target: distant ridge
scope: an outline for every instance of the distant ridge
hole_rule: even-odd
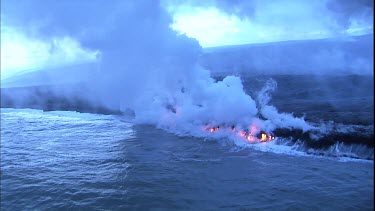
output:
[[[249,73],[260,74],[368,74],[373,75],[373,33],[368,35],[310,40],[295,40],[266,43],[261,43],[205,48],[198,62],[205,68],[214,72]]]
[[[88,79],[93,76],[95,72],[99,71],[97,62],[87,62],[85,63],[78,63],[55,67],[47,67],[42,69],[30,70],[26,70],[8,78],[1,80],[1,88],[20,87],[37,86],[63,84],[68,84],[72,83],[83,82],[77,80]]]
[[[350,36],[343,36],[332,38],[307,39],[303,40],[290,40],[276,41],[270,42],[250,43],[246,44],[230,45],[219,46],[209,47],[203,48],[203,52],[206,53],[219,51],[223,51],[236,49],[241,48],[258,47],[272,45],[282,45],[295,44],[309,42],[351,42],[361,40],[365,41],[369,41],[373,40],[373,34],[364,34],[366,35]]]

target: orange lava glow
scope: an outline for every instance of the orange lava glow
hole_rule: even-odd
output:
[[[267,135],[263,133],[261,135],[260,141],[263,142],[267,141]]]
[[[241,137],[245,137],[246,136],[246,132],[244,131],[240,131],[239,134]]]
[[[209,130],[211,133],[219,131],[219,127],[212,127],[214,128],[209,128]]]
[[[255,140],[254,136],[252,136],[251,134],[247,136],[246,139],[251,142],[255,142]]]
[[[252,142],[266,142],[271,141],[275,139],[275,137],[270,134],[263,132],[261,132],[259,128],[255,125],[252,125],[248,128],[251,130],[238,130],[233,126],[229,128],[230,127],[224,127],[220,128],[219,126],[215,127],[210,127],[205,129],[212,133],[217,132],[220,130],[224,130],[234,132],[239,136],[245,138],[247,141]]]

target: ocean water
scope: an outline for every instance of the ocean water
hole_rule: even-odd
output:
[[[294,150],[289,146],[280,146],[279,151],[262,150],[262,144],[255,147],[239,148],[224,140],[208,140],[191,137],[180,137],[148,125],[137,125],[122,116],[81,113],[70,111],[46,111],[31,109],[21,109],[1,108],[1,210],[53,210],[57,209],[106,210],[174,210],[178,209],[197,210],[241,210],[245,209],[300,210],[374,210],[374,164],[372,160],[330,156],[320,156]]]
[[[374,104],[373,77],[356,75],[340,76],[314,76],[292,75],[254,76],[241,74],[245,91],[254,98],[270,77],[279,84],[270,101],[281,112],[291,113],[329,131],[317,139],[310,139],[311,134],[305,134],[300,131],[274,130],[276,140],[260,144],[236,145],[232,140],[212,138],[207,139],[175,135],[150,125],[133,124],[132,118],[102,109],[96,110],[84,103],[71,102],[58,96],[40,95],[40,102],[33,97],[39,88],[2,89],[1,128],[1,210],[53,210],[57,209],[104,210],[241,210],[245,209],[298,210],[374,210]],[[226,74],[213,75],[218,81]],[[22,91],[22,99],[12,98]],[[94,114],[101,111],[114,115]],[[83,111],[92,113],[80,113],[76,111]]]

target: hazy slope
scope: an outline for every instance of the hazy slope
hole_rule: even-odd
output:
[[[238,73],[242,72],[268,74],[359,74],[373,74],[373,34],[360,36],[338,38],[332,39],[306,40],[288,41],[269,43],[217,47],[204,49],[204,53],[200,58],[200,64],[213,72],[234,72]]]

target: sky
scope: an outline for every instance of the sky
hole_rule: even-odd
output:
[[[79,63],[93,61],[98,57],[98,51],[92,51],[85,49],[75,40],[69,37],[53,38],[47,41],[40,39],[27,37],[27,35],[10,27],[1,27],[1,79],[5,79],[12,76],[16,73],[24,73],[28,71],[32,71],[39,68],[52,67],[75,63]]]
[[[160,4],[170,14],[169,26],[174,30],[197,40],[202,47],[211,47],[229,45],[237,45],[253,43],[262,43],[287,40],[294,40],[315,39],[353,35],[370,34],[373,30],[373,1],[357,0],[238,0],[225,0],[189,1],[173,0],[161,0]],[[93,48],[89,49],[82,45],[80,40],[72,34],[67,35],[42,33],[37,32],[47,21],[43,19],[36,19],[31,28],[28,24],[27,13],[22,15],[27,4],[22,4],[25,0],[17,6],[8,6],[5,0],[5,6],[1,8],[1,75],[3,79],[17,72],[49,66],[60,65],[71,63],[94,61],[98,58],[99,51]]]
[[[183,1],[176,3],[176,1],[169,1],[167,8],[173,16],[172,28],[191,37],[196,38],[203,47],[210,47],[228,45],[237,45],[255,43],[262,43],[289,40],[295,40],[316,39],[350,35],[359,35],[372,33],[373,29],[373,4],[369,1],[356,1],[346,0],[342,1],[324,0],[269,0],[265,1],[259,0],[237,0],[233,1],[217,0],[215,1],[208,1],[204,4],[193,1]]]

